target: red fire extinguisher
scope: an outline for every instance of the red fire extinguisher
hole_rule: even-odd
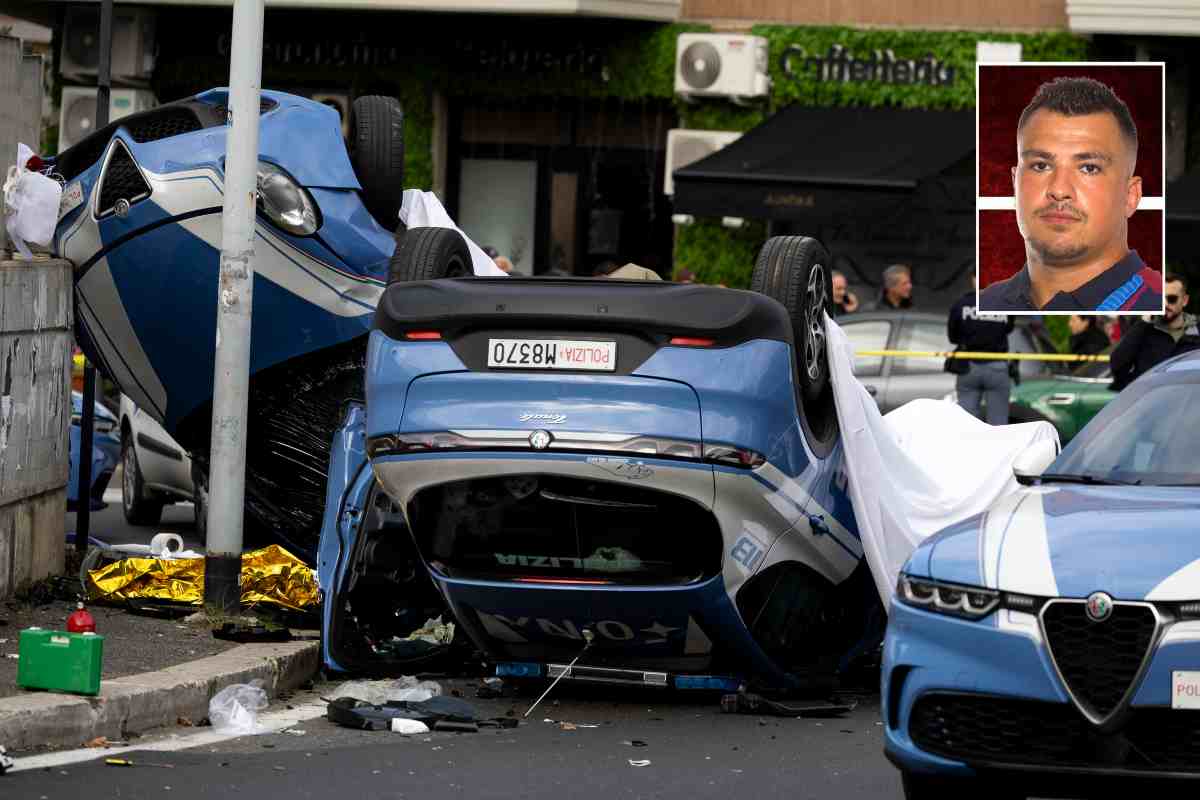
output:
[[[95,633],[96,628],[95,621],[91,614],[87,611],[82,601],[77,603],[77,610],[72,613],[68,618],[67,623],[67,631],[73,633],[84,633],[86,632]]]

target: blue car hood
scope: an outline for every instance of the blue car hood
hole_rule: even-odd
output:
[[[1200,488],[1177,487],[1064,486],[1028,487],[1000,500],[988,510],[942,531],[919,546],[906,568],[911,574],[942,580],[1040,596],[1085,597],[1095,591],[1105,591],[1117,599],[1200,600]]]

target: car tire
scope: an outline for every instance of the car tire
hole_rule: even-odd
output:
[[[470,252],[463,237],[454,229],[431,227],[417,227],[406,230],[389,264],[389,283],[415,281],[474,275]]]
[[[792,323],[797,378],[803,414],[815,439],[823,442],[831,440],[836,423],[824,320],[825,310],[832,299],[829,257],[823,245],[815,238],[800,236],[777,236],[769,238],[761,249],[755,264],[750,289],[779,301],[787,311]]]
[[[398,100],[391,97],[372,95],[357,98],[352,105],[349,118],[350,139],[347,146],[354,172],[361,185],[364,204],[373,217],[385,228],[391,229],[398,218],[402,203],[404,187],[404,122],[402,109]]]
[[[986,786],[983,781],[977,778],[947,777],[912,773],[907,771],[902,771],[902,784],[905,800],[960,800],[966,796],[977,800],[1015,800],[1026,796],[1000,787]]]
[[[208,490],[207,477],[203,470],[193,461],[191,470],[193,487],[194,523],[195,534],[200,543],[206,544],[207,534]]]
[[[125,518],[132,525],[155,525],[161,520],[164,503],[148,498],[143,478],[132,438],[132,433],[127,433],[122,439],[122,505]]]

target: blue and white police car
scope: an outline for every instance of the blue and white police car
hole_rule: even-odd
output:
[[[422,649],[392,635],[447,602],[459,629],[509,677],[570,678],[651,686],[733,690],[748,678],[773,687],[829,685],[846,661],[881,640],[883,610],[871,580],[848,496],[825,343],[824,310],[829,290],[828,257],[817,241],[799,236],[768,240],[757,262],[753,292],[661,282],[602,279],[407,279],[449,274],[467,258],[461,237],[447,229],[409,229],[395,257],[404,273],[381,297],[368,352],[365,405],[352,404],[334,446],[318,567],[325,603],[324,663],[332,670],[396,669]]]
[[[887,756],[902,772],[906,797],[1063,795],[1075,797],[1133,790],[1160,793],[1182,785],[1194,796],[1200,781],[1200,427],[1190,421],[1200,401],[1200,352],[1167,361],[1139,379],[1102,410],[1040,475],[1019,477],[1026,486],[982,514],[940,532],[920,545],[902,570],[892,605],[884,651],[882,700]]]

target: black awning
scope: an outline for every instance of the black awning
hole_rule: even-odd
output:
[[[1166,217],[1168,222],[1191,222],[1200,221],[1200,171],[1192,171],[1167,184],[1165,201]]]
[[[870,213],[912,193],[923,181],[935,177],[973,152],[975,141],[975,113],[884,108],[813,108],[790,105],[721,150],[673,172],[675,212],[711,217],[724,216],[776,219],[799,219],[847,212]]]

